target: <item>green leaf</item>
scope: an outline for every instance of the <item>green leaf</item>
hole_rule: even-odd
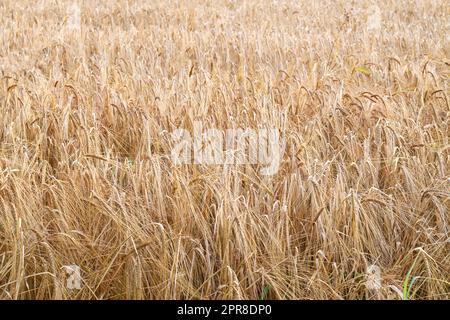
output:
[[[413,281],[409,286],[409,282],[413,268],[414,268],[419,256],[418,254],[409,270],[403,283],[403,300],[408,300],[409,296],[409,293],[412,286],[415,281],[415,279],[413,279]]]
[[[369,76],[370,74],[371,76],[371,71],[367,68],[364,66],[359,66],[355,68],[355,71],[357,71]]]
[[[265,300],[267,297],[270,287],[270,285],[266,285],[263,289],[263,291],[261,295],[260,300]]]
[[[416,281],[419,278],[415,276],[412,279],[411,283],[409,284],[407,292],[407,296],[408,298],[413,296],[410,293],[413,285]]]

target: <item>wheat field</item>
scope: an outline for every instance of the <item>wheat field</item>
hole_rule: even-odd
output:
[[[195,0],[159,1],[112,1],[2,0],[0,10],[0,299],[450,299],[450,151],[449,147],[450,5],[445,1],[268,1]],[[192,129],[195,120],[215,128],[271,126],[284,137],[284,152],[276,174],[261,176],[258,164],[224,165],[191,164],[175,165],[169,156],[173,145],[170,134],[177,128]],[[72,265],[78,266],[82,285],[76,288],[67,286]],[[375,287],[366,285],[371,267],[380,272]]]

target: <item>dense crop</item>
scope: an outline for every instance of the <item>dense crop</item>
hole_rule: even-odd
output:
[[[445,1],[386,1],[373,7],[371,1],[92,1],[29,1],[5,0],[0,2],[0,299],[78,299],[220,299],[411,299],[450,298],[449,63],[449,4]],[[174,164],[170,157],[172,146],[171,134],[177,127],[192,131],[194,120],[217,129],[275,127],[286,142],[279,170],[271,176],[261,175],[257,164],[230,165]],[[82,281],[80,289],[67,288],[67,266],[79,265]],[[381,279],[378,288],[368,288],[366,270],[379,267]]]

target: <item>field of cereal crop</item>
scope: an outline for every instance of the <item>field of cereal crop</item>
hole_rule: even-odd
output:
[[[450,5],[445,1],[306,1],[207,0],[145,1],[50,1],[3,0],[0,4],[0,299],[450,299],[450,109],[449,104],[450,46]],[[202,134],[214,127],[216,143],[225,139],[226,129],[235,128],[261,133],[265,128],[274,133],[273,148],[267,157],[227,162],[222,158],[195,158],[207,142],[192,139],[180,164],[173,159],[178,133],[195,136],[195,124],[202,124]],[[262,148],[260,139],[228,147],[226,155]],[[276,164],[268,175],[261,169],[271,161]]]

